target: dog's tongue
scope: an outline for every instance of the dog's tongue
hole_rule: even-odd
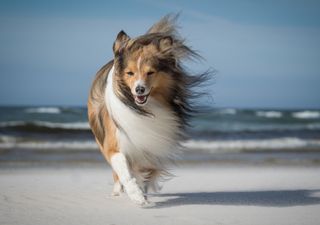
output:
[[[137,96],[137,99],[141,102],[143,102],[144,101],[146,96]]]

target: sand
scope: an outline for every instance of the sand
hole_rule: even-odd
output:
[[[150,201],[155,203],[155,207],[141,208],[131,203],[126,196],[110,197],[112,186],[111,172],[109,167],[103,166],[85,166],[56,168],[52,167],[14,168],[0,169],[0,224],[38,225],[48,224],[71,225],[75,224],[102,225],[167,224],[185,224],[220,224],[237,225],[274,224],[278,225],[285,224],[291,225],[314,224],[320,224],[320,167],[228,166],[212,166],[208,165],[182,166],[174,170],[176,177],[166,183],[160,194],[149,196]]]

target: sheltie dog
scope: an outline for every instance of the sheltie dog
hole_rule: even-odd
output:
[[[119,32],[113,45],[114,58],[99,70],[92,85],[88,102],[88,115],[91,128],[102,153],[111,166],[113,171],[114,185],[112,195],[116,196],[125,190],[130,199],[137,204],[144,205],[148,203],[145,195],[150,187],[157,191],[159,178],[164,178],[169,174],[167,164],[172,161],[180,148],[179,142],[184,138],[185,129],[188,125],[189,120],[196,110],[194,103],[198,93],[193,89],[207,78],[207,74],[190,75],[183,66],[181,60],[200,56],[194,51],[188,47],[177,31],[175,23],[176,16],[167,15],[155,24],[143,35],[132,39],[123,31]]]

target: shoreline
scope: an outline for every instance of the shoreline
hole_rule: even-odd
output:
[[[176,163],[183,165],[199,165],[203,164],[212,165],[233,165],[231,164],[240,165],[245,164],[259,166],[259,165],[274,166],[295,166],[299,167],[304,166],[320,166],[320,149],[309,150],[302,149],[288,150],[278,149],[280,150],[238,151],[225,151],[213,153],[199,150],[192,150],[188,149],[176,158]],[[64,166],[81,164],[86,165],[102,165],[107,163],[98,149],[94,150],[87,150],[83,149],[79,150],[75,149],[0,149],[0,168],[10,167],[33,166]]]

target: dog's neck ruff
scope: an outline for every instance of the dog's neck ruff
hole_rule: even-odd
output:
[[[155,168],[161,167],[164,162],[171,159],[179,150],[179,146],[178,142],[181,135],[179,126],[178,119],[172,111],[162,105],[150,96],[148,104],[144,107],[155,116],[145,116],[138,113],[131,109],[121,101],[115,93],[114,80],[114,65],[109,72],[107,82],[105,93],[105,99],[108,112],[110,116],[116,125],[117,129],[116,134],[120,152],[126,155],[132,164],[137,161],[140,167]]]

